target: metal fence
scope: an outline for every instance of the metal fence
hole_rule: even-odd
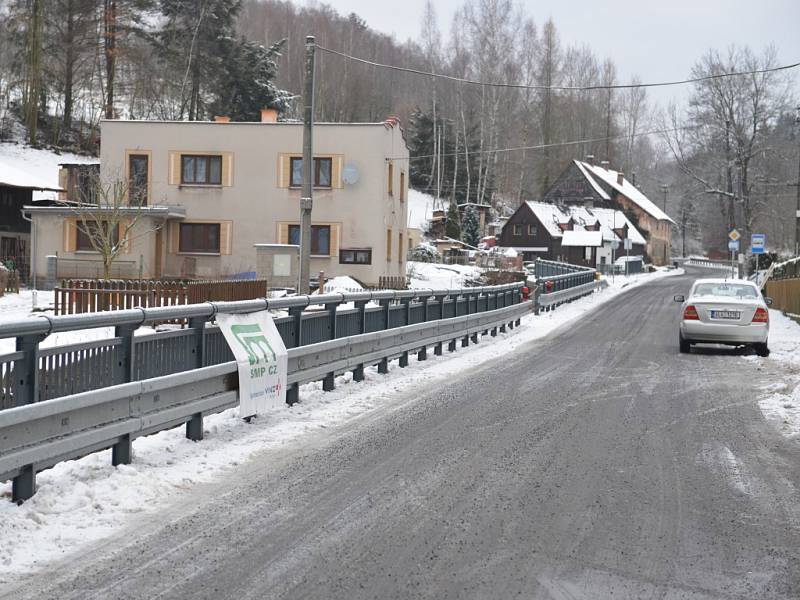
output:
[[[233,357],[219,329],[210,322],[218,312],[250,312],[267,309],[278,312],[274,321],[288,349],[335,339],[430,321],[495,310],[521,301],[521,283],[450,290],[367,291],[349,294],[330,294],[152,308],[138,308],[118,311],[49,317],[45,315],[23,321],[0,324],[0,338],[16,337],[16,352],[0,356],[0,410],[136,380],[145,379],[230,361]],[[83,330],[102,327],[113,328],[113,335],[106,339],[50,348],[41,348],[40,344],[50,333]],[[177,320],[189,323],[185,329],[135,334],[140,326]],[[298,390],[289,390],[290,399]]]

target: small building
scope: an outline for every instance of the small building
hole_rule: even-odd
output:
[[[610,169],[607,162],[596,165],[593,157],[588,157],[585,162],[573,160],[559,176],[543,197],[544,201],[561,205],[582,206],[588,204],[595,207],[621,210],[630,216],[636,228],[645,239],[645,256],[655,265],[667,265],[669,261],[673,220],[625,177],[624,173]]]
[[[20,170],[3,162],[0,157],[0,263],[14,265],[19,271],[23,279],[27,280],[30,270],[32,239],[32,231],[31,222],[24,217],[22,207],[33,204],[35,191],[49,191],[63,193],[63,188],[43,180],[37,176]]]

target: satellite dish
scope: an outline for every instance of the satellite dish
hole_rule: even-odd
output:
[[[356,184],[359,180],[360,174],[357,167],[351,163],[344,166],[342,173],[342,178],[343,182],[349,185]]]

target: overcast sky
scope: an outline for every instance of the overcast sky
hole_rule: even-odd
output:
[[[800,62],[800,0],[521,0],[521,4],[539,27],[552,15],[564,44],[586,44],[601,58],[610,57],[616,63],[620,79],[625,80],[637,74],[646,82],[681,79],[686,77],[696,59],[711,47],[722,49],[733,43],[746,44],[759,51],[772,42],[776,47],[782,64]],[[342,14],[356,12],[374,29],[394,35],[400,40],[417,39],[424,0],[404,0],[400,3],[381,0],[330,0],[329,4]],[[438,14],[440,29],[446,32],[456,8],[462,5],[465,0],[436,0],[434,4]],[[687,89],[664,88],[650,91],[660,100],[667,100],[676,95],[680,98],[685,97]]]

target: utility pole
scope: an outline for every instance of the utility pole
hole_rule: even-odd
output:
[[[661,186],[664,196],[663,211],[666,212],[667,199],[668,191],[669,186],[666,184],[662,184]]]
[[[729,232],[735,229],[735,210],[732,165],[732,161],[730,147],[730,128],[731,124],[730,120],[725,120],[726,134],[726,174],[728,198],[729,199],[728,208],[729,215],[728,216],[728,230]]]
[[[798,180],[796,184],[797,201],[796,206],[796,220],[795,243],[795,256],[800,256],[800,105],[796,109],[797,113],[795,122],[797,126],[798,140]]]
[[[314,100],[315,38],[311,36],[306,36],[306,65],[304,99],[303,157],[303,182],[300,202],[301,216],[300,239],[300,263],[298,287],[298,294],[309,294],[311,242],[311,216],[313,201],[313,138]]]

